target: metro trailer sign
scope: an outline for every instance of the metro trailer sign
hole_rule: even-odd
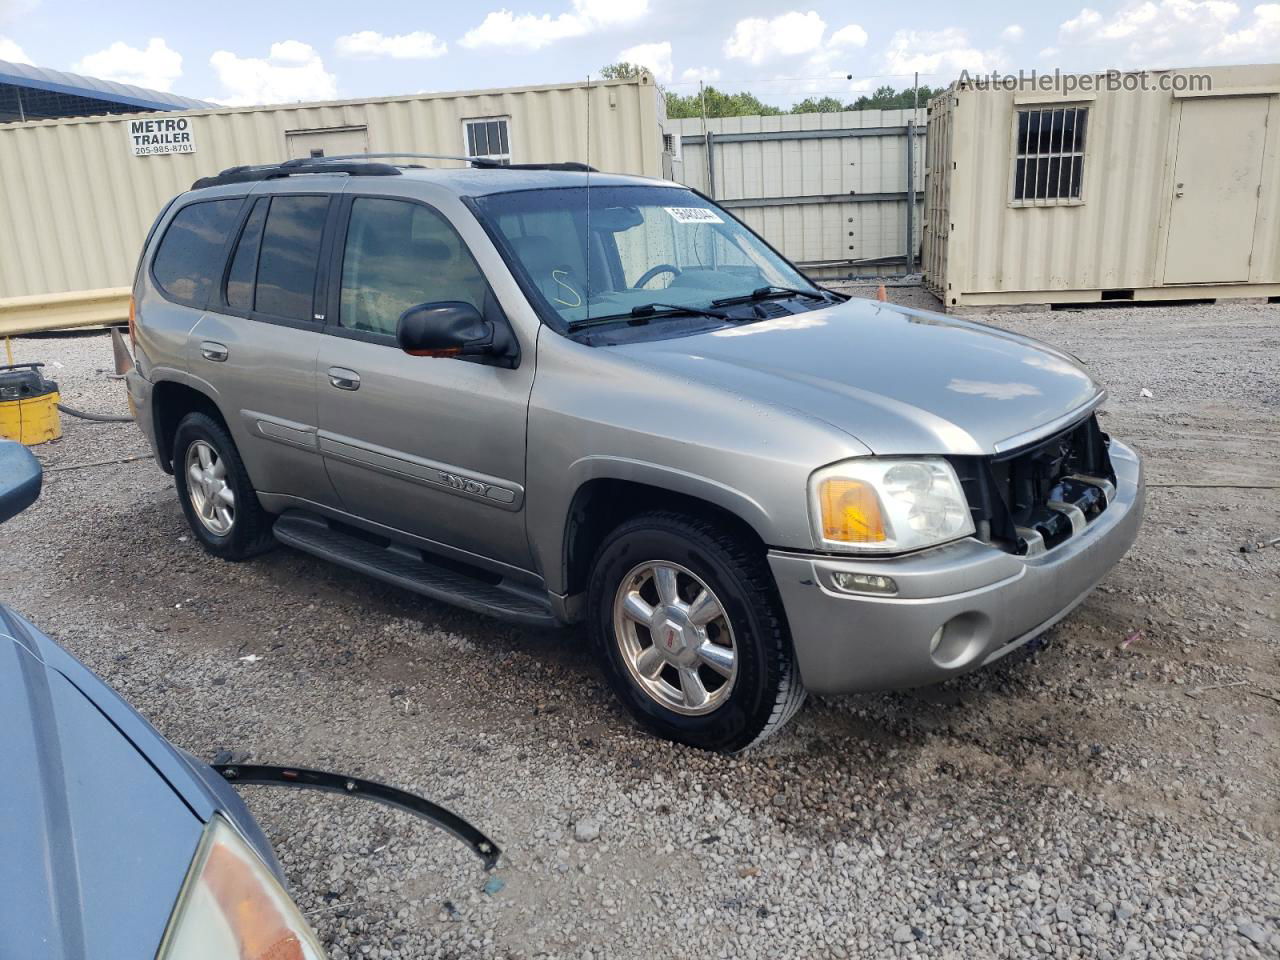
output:
[[[191,119],[187,117],[159,117],[152,119],[129,120],[129,134],[134,156],[143,156],[195,153],[194,131]]]

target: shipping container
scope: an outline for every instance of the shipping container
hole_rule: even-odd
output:
[[[1031,304],[1280,296],[1280,64],[1046,78],[1006,85],[956,83],[929,104],[924,256],[926,286],[950,309]]]
[[[81,309],[95,298],[98,312],[118,313],[146,232],[164,203],[202,177],[233,166],[324,154],[404,152],[481,155],[512,162],[584,161],[602,170],[660,177],[663,170],[663,101],[650,75],[637,79],[380,98],[369,100],[72,118],[0,125],[0,307],[17,304],[26,312],[44,308]],[[433,165],[460,166],[450,161],[421,161]]]

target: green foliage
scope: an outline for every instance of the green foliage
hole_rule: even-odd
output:
[[[672,119],[701,117],[704,97],[707,118],[834,112],[869,109],[910,109],[915,101],[911,86],[898,91],[889,85],[883,85],[869,95],[863,95],[849,103],[832,96],[808,97],[787,110],[765,103],[748,91],[729,93],[708,85],[700,94],[697,90],[685,95],[665,89],[667,116]],[[600,72],[600,77],[607,80],[633,79],[643,70],[642,66],[624,61],[605,65]],[[930,98],[942,92],[944,88],[921,85],[918,90],[918,104],[923,107]]]
[[[885,85],[876,89],[870,96],[863,95],[844,108],[853,110],[870,109],[911,109],[914,104],[913,89],[908,87],[896,92],[892,86]],[[927,85],[921,85],[918,90],[918,104],[923,107],[929,99],[943,92],[943,87],[932,88]]]
[[[765,103],[749,92],[726,93],[708,85],[704,90],[707,117],[729,117],[751,115],[779,115],[787,111]],[[687,95],[666,91],[667,115],[670,119],[700,117],[702,113],[702,100],[698,91]]]
[[[643,70],[643,66],[624,61],[609,64],[601,68],[600,77],[606,80],[623,80],[636,78]]]

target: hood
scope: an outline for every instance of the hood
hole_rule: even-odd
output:
[[[257,830],[237,796],[230,807],[198,770],[199,764],[185,758],[128,705],[73,657],[7,608],[0,606],[0,727],[3,731],[5,766],[0,781],[0,929],[13,956],[60,958],[154,956],[208,818],[218,809],[243,828],[246,819]]]
[[[870,300],[855,299],[827,308],[717,330],[688,337],[635,344],[622,348],[634,359],[673,374],[787,407],[824,421],[855,437],[874,454],[990,454],[1028,440],[1074,414],[1081,415],[1104,394],[1072,356],[1035,340],[983,325]]]

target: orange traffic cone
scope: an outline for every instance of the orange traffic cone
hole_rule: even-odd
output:
[[[877,300],[883,302],[887,301],[886,289],[884,284],[880,284],[877,290],[876,297]]]

